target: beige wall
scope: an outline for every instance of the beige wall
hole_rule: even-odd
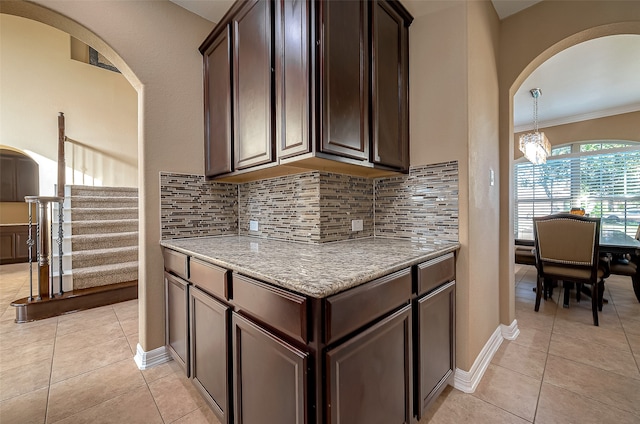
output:
[[[497,52],[499,23],[493,7],[488,1],[472,2],[456,1],[408,2],[407,6],[416,18],[410,28],[410,115],[411,165],[419,165],[454,160],[459,161],[459,239],[462,246],[457,261],[457,367],[468,371],[478,354],[499,324],[498,283],[498,262],[494,252],[498,250],[498,105]],[[496,185],[490,186],[490,169],[494,169]]]
[[[30,154],[40,165],[40,195],[54,195],[54,185],[57,179],[57,168],[58,112],[65,112],[67,136],[92,146],[106,154],[100,154],[67,145],[67,166],[86,170],[85,184],[96,180],[96,185],[137,186],[137,93],[122,75],[70,59],[70,35],[45,24],[16,16],[0,14],[0,139],[3,144],[36,154]],[[70,168],[67,177],[68,183],[72,183]],[[76,183],[83,183],[78,177]]]
[[[640,111],[605,117],[562,125],[540,128],[545,134],[553,146],[569,143],[593,140],[611,140],[640,141]],[[514,159],[519,159],[523,156],[519,149],[519,136],[527,131],[514,134]]]
[[[28,220],[29,208],[27,203],[23,202],[0,202],[0,224],[27,224]],[[35,213],[34,216],[35,219]]]
[[[553,55],[580,42],[607,35],[627,33],[640,35],[640,1],[553,1],[545,0],[502,21],[500,31],[500,62],[499,66],[500,84],[500,167],[502,171],[500,179],[500,304],[501,320],[503,324],[509,324],[514,318],[514,301],[515,297],[513,259],[513,167],[514,149],[513,126],[513,95],[529,74],[537,67]]]
[[[138,93],[138,175],[140,200],[139,247],[139,302],[140,308],[139,343],[146,352],[164,345],[163,270],[160,245],[159,171],[203,174],[203,133],[202,58],[197,48],[212,28],[211,23],[165,0],[143,1],[50,1],[43,0],[35,2],[0,1],[0,12],[19,15],[49,24],[96,48],[121,71]]]

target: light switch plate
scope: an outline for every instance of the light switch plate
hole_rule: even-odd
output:
[[[257,231],[259,230],[259,226],[258,221],[252,220],[250,220],[250,225],[249,230],[252,231]]]
[[[359,219],[354,219],[356,220],[352,220],[352,231],[355,232],[359,231],[363,231],[363,220]]]

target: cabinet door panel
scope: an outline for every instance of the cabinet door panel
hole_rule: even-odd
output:
[[[277,41],[276,64],[276,86],[277,94],[276,112],[277,118],[276,132],[279,159],[308,152],[310,150],[309,137],[310,110],[311,94],[310,90],[309,35],[310,16],[309,3],[303,0],[279,0],[276,4],[276,35]]]
[[[233,20],[234,54],[234,97],[235,105],[234,123],[235,169],[241,169],[273,161],[272,128],[272,55],[271,47],[272,35],[271,14],[272,2],[252,0],[248,2]]]
[[[210,48],[204,53],[205,95],[205,175],[209,177],[227,173],[232,171],[232,154],[231,93],[231,49],[229,31],[228,27],[212,44]]]
[[[290,345],[237,314],[233,312],[233,352],[235,419],[236,424],[302,424],[307,422],[307,360],[308,354]]]
[[[15,234],[15,254],[16,258],[28,259],[28,254],[29,250],[28,241],[29,237],[28,232],[28,226],[24,226],[17,230]],[[35,233],[35,229],[31,230]]]
[[[229,342],[228,325],[229,307],[200,290],[196,288],[191,288],[190,293],[191,374],[195,385],[217,414],[224,423],[228,412],[228,397],[229,383],[227,371],[228,367],[228,350]]]
[[[373,45],[372,69],[373,73],[373,97],[372,101],[373,113],[373,153],[372,162],[402,169],[408,168],[408,114],[407,95],[408,61],[405,47],[407,43],[408,31],[405,27],[403,18],[385,1],[376,1],[374,4],[372,37]]]
[[[188,316],[187,312],[188,304],[188,283],[181,279],[165,272],[164,276],[165,280],[166,332],[166,344],[174,359],[178,363],[185,369],[185,373],[189,376],[188,357],[189,353],[188,348]]]
[[[455,280],[417,301],[418,303],[418,324],[419,340],[418,344],[419,356],[418,371],[419,381],[418,385],[419,407],[418,414],[422,415],[431,402],[438,396],[453,376],[455,365]]]
[[[368,117],[368,51],[367,2],[346,1],[342,2],[330,1],[320,3],[323,10],[323,75],[321,79],[324,83],[323,94],[323,131],[320,149],[322,152],[335,154],[363,160],[368,159],[369,148]]]
[[[368,424],[372,423],[397,424],[409,423],[411,419],[412,389],[411,330],[411,306],[408,305],[357,336],[330,350],[326,353],[328,414],[327,422],[333,424]]]

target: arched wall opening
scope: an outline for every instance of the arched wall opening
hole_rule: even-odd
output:
[[[556,2],[544,1],[502,22],[501,35],[500,68],[501,72],[500,87],[500,167],[502,171],[500,177],[500,319],[502,324],[511,324],[515,319],[514,252],[513,174],[514,170],[514,145],[513,100],[515,93],[530,74],[539,66],[551,57],[570,47],[585,41],[609,35],[626,34],[640,34],[640,8],[627,2]]]
[[[160,245],[160,188],[159,173],[163,171],[202,175],[203,137],[202,57],[197,48],[212,28],[212,23],[170,2],[126,2],[116,1],[90,2],[75,0],[62,2],[39,0],[29,2],[8,0],[0,2],[0,13],[15,15],[43,23],[63,31],[98,50],[120,70],[138,94],[138,132],[137,136],[139,203],[139,265],[138,278],[139,318],[138,349],[145,352],[164,347],[164,298],[162,257]]]

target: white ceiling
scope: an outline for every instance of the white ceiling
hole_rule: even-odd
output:
[[[533,125],[533,99],[528,91],[533,88],[541,88],[543,93],[539,101],[539,126],[543,128],[549,126],[640,110],[640,35],[616,35],[588,41],[565,50],[552,57],[536,69],[524,82],[515,94],[514,101],[514,128],[516,132],[530,129]],[[170,0],[178,5],[213,22],[218,22],[234,2],[230,0]],[[491,0],[500,19],[505,18],[539,2],[541,0]],[[417,17],[433,8],[436,3],[425,0],[403,0],[408,9]]]
[[[514,128],[516,132],[527,130],[533,127],[533,98],[529,91],[534,88],[541,88],[542,94],[538,102],[539,128],[640,110],[640,35],[628,34],[603,37],[587,41],[569,48],[553,56],[533,71],[523,83],[514,96]]]

